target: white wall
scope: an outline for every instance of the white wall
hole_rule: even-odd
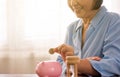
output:
[[[120,7],[119,9],[120,5],[120,0],[102,0],[104,1],[103,4],[104,5],[107,7],[108,11],[115,12],[120,14]]]

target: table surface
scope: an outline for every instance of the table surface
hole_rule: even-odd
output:
[[[0,74],[0,77],[38,77],[38,75],[36,74]]]

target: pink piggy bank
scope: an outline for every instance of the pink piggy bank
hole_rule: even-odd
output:
[[[62,68],[59,62],[55,61],[45,61],[38,63],[36,67],[36,72],[39,77],[60,77],[62,70]]]

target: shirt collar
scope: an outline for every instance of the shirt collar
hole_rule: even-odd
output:
[[[83,20],[81,19],[79,19],[77,25],[76,23],[77,27],[76,25],[76,32],[81,26],[82,28],[83,22]]]
[[[100,24],[99,23],[102,19],[107,11],[107,9],[103,6],[102,6],[99,11],[96,15],[96,17],[95,15],[91,22],[91,26],[93,26],[94,28],[98,25],[96,24]]]
[[[107,10],[104,6],[102,6],[99,11],[96,15],[92,20],[90,24],[92,26],[95,28],[96,26],[104,16],[104,15]],[[81,26],[82,28],[83,22],[83,20],[81,19],[80,18],[77,24],[76,23],[77,27],[76,25],[76,32]]]

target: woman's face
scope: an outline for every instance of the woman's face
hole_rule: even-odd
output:
[[[93,0],[69,0],[68,3],[70,7],[76,15],[76,16],[80,18],[84,18],[88,16],[89,16],[92,11],[93,4]]]

